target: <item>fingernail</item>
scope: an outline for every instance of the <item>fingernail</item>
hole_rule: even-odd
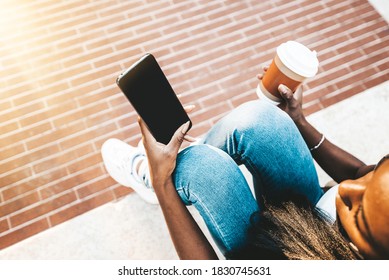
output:
[[[187,121],[184,125],[182,129],[182,133],[184,134],[188,131],[189,127],[189,125],[190,121]]]
[[[287,90],[286,85],[285,87],[282,83],[280,86],[279,84],[279,89],[282,93],[286,94],[287,92]]]
[[[193,109],[197,106],[194,105],[188,105],[188,109]]]

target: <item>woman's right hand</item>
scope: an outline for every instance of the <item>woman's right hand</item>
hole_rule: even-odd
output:
[[[294,94],[287,86],[280,84],[278,90],[283,100],[278,106],[281,109],[287,113],[292,119],[296,123],[301,122],[305,118],[303,114],[302,105],[303,86],[301,84],[296,90]],[[258,74],[257,76],[258,80],[262,80],[263,77],[269,67],[264,65],[263,70],[264,74]]]
[[[286,112],[296,124],[301,122],[305,119],[302,108],[302,85],[300,85],[297,89],[295,93],[293,93],[291,89],[290,89],[286,86],[282,84],[280,84],[278,88],[280,94],[283,99],[283,102],[282,102],[277,106]]]

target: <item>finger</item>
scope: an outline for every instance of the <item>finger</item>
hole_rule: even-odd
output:
[[[262,73],[257,75],[257,79],[260,80],[262,80],[264,76],[264,74],[268,71],[269,67],[268,65],[264,65],[263,64],[262,69],[264,73],[262,75]]]
[[[295,97],[297,101],[301,104],[302,104],[303,94],[303,85],[301,84],[296,90],[294,94]]]
[[[290,89],[286,86],[282,84],[280,84],[278,88],[278,90],[283,99],[288,103],[290,103],[293,99],[293,93],[291,89]]]
[[[138,118],[138,123],[140,127],[141,132],[143,137],[143,142],[149,143],[153,143],[157,142],[153,135],[150,132],[148,128],[144,122],[139,116]]]
[[[190,105],[184,106],[184,109],[186,113],[189,113],[193,111],[196,107],[196,106],[192,104]]]
[[[174,154],[178,154],[179,149],[181,145],[184,140],[185,135],[189,129],[190,121],[188,121],[182,125],[177,129],[169,143],[167,145],[167,149],[170,151],[176,153]]]
[[[198,141],[198,139],[189,135],[185,135],[184,138],[184,140],[192,143]]]

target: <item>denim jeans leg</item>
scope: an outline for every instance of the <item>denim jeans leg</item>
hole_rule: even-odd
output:
[[[256,100],[241,105],[219,121],[205,136],[203,143],[214,146],[224,151],[232,157],[237,164],[244,164],[253,176],[255,191],[257,198],[264,196],[266,198],[275,199],[280,195],[289,192],[298,195],[304,195],[314,206],[323,193],[320,187],[316,171],[311,154],[296,126],[287,114],[277,107],[264,101]]]
[[[177,165],[173,175],[174,182],[178,193],[182,200],[187,205],[194,205],[204,220],[211,234],[219,248],[223,254],[242,247],[247,241],[247,231],[250,225],[250,216],[255,212],[259,210],[255,199],[241,171],[235,162],[227,154],[220,150],[207,145],[195,145],[187,148],[180,152],[177,158]]]

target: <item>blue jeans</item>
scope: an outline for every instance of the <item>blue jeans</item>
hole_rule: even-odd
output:
[[[251,215],[262,208],[262,197],[269,200],[288,192],[305,196],[314,206],[323,193],[320,187],[311,154],[297,128],[288,115],[277,107],[260,100],[246,103],[235,109],[216,124],[206,135],[201,144],[189,147],[180,152],[177,158],[177,166],[173,175],[176,188],[179,195],[186,205],[194,205],[204,220],[217,245],[223,254],[232,251],[237,250],[246,244]],[[254,197],[238,165],[244,164],[253,176],[255,195]]]

